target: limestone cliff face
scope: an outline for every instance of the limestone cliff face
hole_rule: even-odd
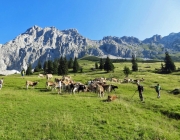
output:
[[[85,55],[92,55],[102,57],[106,55],[113,55],[113,56],[126,58],[132,56],[132,54],[136,54],[136,56],[143,57],[147,58],[152,56],[150,54],[155,55],[159,53],[163,53],[162,49],[166,48],[170,48],[168,44],[171,44],[177,49],[180,43],[180,34],[172,34],[168,36],[163,38],[158,36],[154,36],[141,42],[138,38],[132,37],[127,37],[125,36],[120,38],[116,37],[109,36],[105,37],[101,40],[94,41],[84,37],[78,33],[77,29],[72,29],[64,30],[60,31],[54,27],[50,27],[42,28],[37,26],[33,26],[23,33],[19,35],[14,39],[10,41],[5,44],[0,44],[0,70],[7,70],[5,69],[12,70],[10,69],[20,70],[24,67],[26,69],[28,64],[31,63],[33,68],[36,66],[39,60],[42,64],[48,60],[53,60],[62,56],[67,58],[67,59],[76,57],[79,58]]]
[[[5,69],[15,69],[20,70],[27,67],[28,63],[31,63],[33,67],[36,66],[38,60],[40,60],[43,65],[44,61],[51,59],[52,61],[56,58],[60,58],[62,56],[69,58],[72,57],[72,58],[77,57],[81,57],[85,55],[87,50],[86,49],[89,43],[91,46],[95,46],[96,42],[91,41],[85,38],[78,33],[77,30],[73,29],[65,30],[62,31],[58,30],[54,27],[48,27],[43,29],[37,26],[33,26],[33,27],[29,29],[25,32],[16,37],[15,39],[5,44],[0,46],[0,65],[1,65],[0,69],[4,70]],[[95,51],[97,55],[99,55],[98,51]]]

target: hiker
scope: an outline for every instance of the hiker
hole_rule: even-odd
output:
[[[0,89],[1,91],[3,84],[3,80],[5,79],[1,78],[0,81]]]
[[[161,88],[159,84],[158,83],[156,87],[155,85],[155,89],[157,93],[157,98],[160,98],[160,92]]]
[[[24,68],[21,72],[21,75],[24,76],[25,72]]]
[[[141,86],[138,82],[137,84],[137,89],[138,87],[137,91],[139,92],[139,97],[141,101],[144,101],[143,94],[143,86]]]

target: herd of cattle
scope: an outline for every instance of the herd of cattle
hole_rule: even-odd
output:
[[[54,90],[58,90],[58,94],[60,94],[63,90],[63,92],[67,92],[75,94],[75,92],[77,92],[79,93],[80,91],[85,92],[93,92],[97,93],[99,97],[104,97],[105,92],[111,93],[109,92],[115,91],[116,88],[118,88],[118,86],[110,84],[107,84],[107,80],[111,80],[113,82],[119,82],[123,83],[133,82],[137,83],[144,80],[143,78],[139,80],[134,80],[127,78],[126,78],[122,81],[117,80],[119,79],[113,78],[109,79],[103,78],[96,78],[87,82],[87,84],[84,84],[80,82],[74,82],[70,76],[63,76],[60,78],[54,78],[54,82],[53,80],[52,82],[53,76],[52,74],[48,74],[44,75],[43,74],[39,74],[38,77],[46,77],[47,81],[46,82],[46,88],[49,89]],[[39,82],[27,81],[26,82],[26,88],[28,89],[29,86],[31,86],[33,87],[37,85],[38,83]],[[113,97],[107,97],[110,99]]]

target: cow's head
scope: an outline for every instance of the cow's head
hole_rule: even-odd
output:
[[[40,82],[34,82],[33,85],[36,85]]]

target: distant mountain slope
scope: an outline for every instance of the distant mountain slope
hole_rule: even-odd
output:
[[[64,30],[60,31],[54,27],[50,27],[42,28],[37,26],[33,26],[23,33],[19,35],[14,39],[2,45],[0,43],[0,70],[4,70],[8,69],[9,70],[13,69],[20,70],[27,67],[30,62],[34,68],[37,64],[38,60],[40,60],[42,64],[49,59],[53,60],[62,56],[67,58],[67,59],[76,57],[80,58],[86,55],[91,55],[100,57],[104,57],[106,55],[111,55],[117,57],[127,58],[132,56],[134,53],[137,57],[148,58],[157,58],[161,54],[168,50],[169,51],[175,53],[179,51],[180,47],[180,33],[174,33],[167,36],[163,37],[156,35],[150,38],[141,41],[137,38],[133,37],[127,37],[125,36],[120,38],[116,37],[109,36],[105,37],[101,40],[94,41],[84,37],[78,33],[77,29],[72,29]]]

